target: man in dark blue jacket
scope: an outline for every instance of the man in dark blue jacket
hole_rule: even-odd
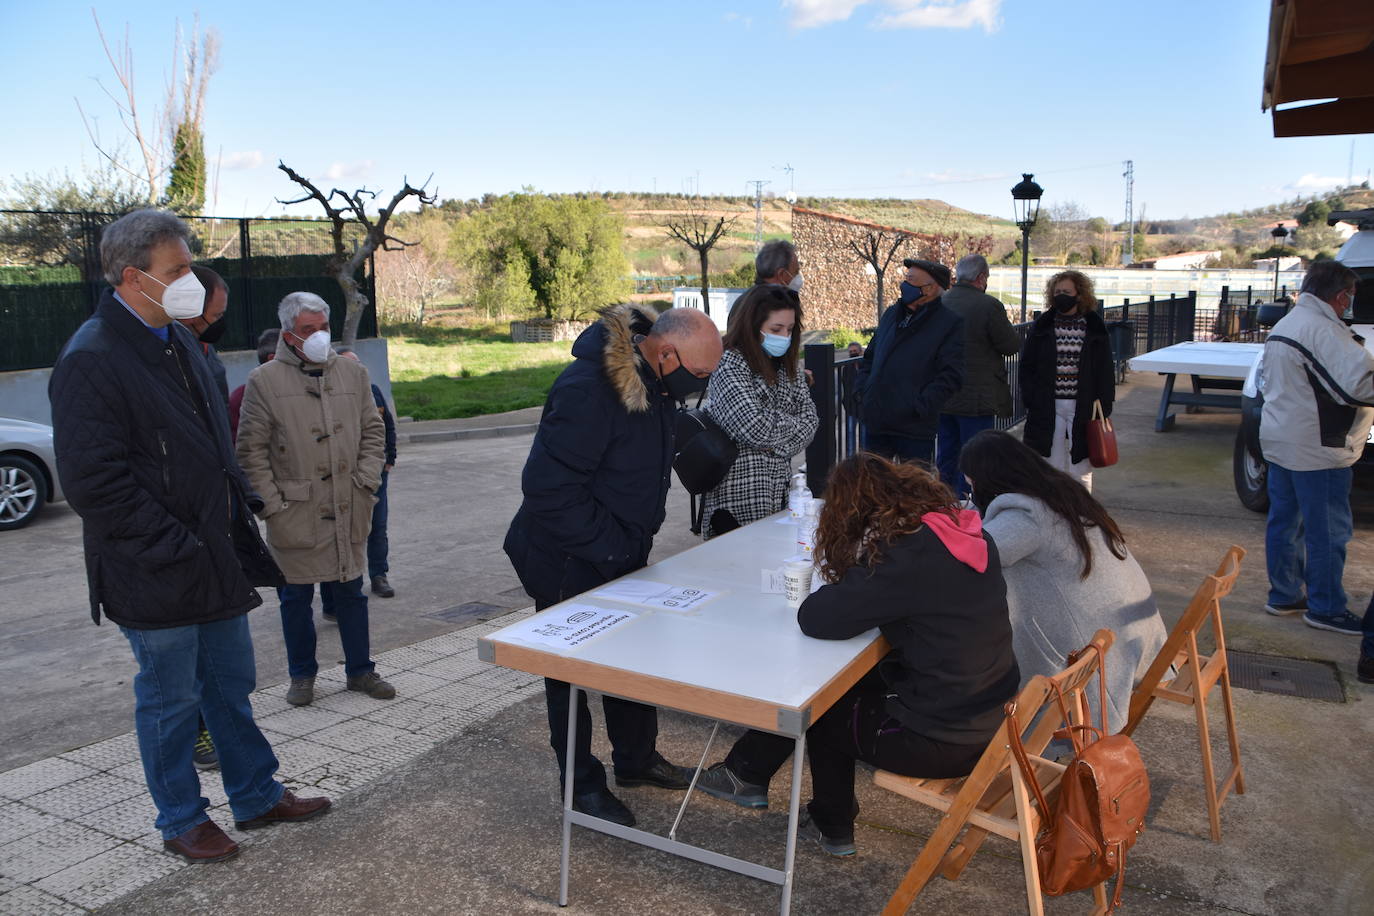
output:
[[[136,730],[145,776],[166,848],[194,862],[218,861],[235,855],[239,847],[208,816],[191,756],[201,710],[218,747],[222,779],[238,829],[244,830],[317,816],[330,806],[328,798],[298,799],[273,777],[279,763],[254,721],[249,696],[255,685],[255,664],[246,613],[262,603],[254,585],[280,585],[282,578],[253,522],[252,510],[262,505],[235,461],[224,403],[195,337],[172,319],[202,314],[205,291],[190,270],[189,233],[179,218],[165,211],[141,210],[121,218],[103,230],[100,246],[104,277],[115,287],[104,292],[95,312],[64,346],[49,382],[58,470],[69,503],[81,517],[92,617],[99,624],[101,610],[127,637],[140,669],[134,680]]]
[[[704,389],[723,352],[718,330],[704,313],[688,308],[670,309],[661,316],[626,304],[609,309],[573,343],[574,360],[550,390],[522,477],[523,500],[503,544],[523,585],[540,611],[644,566],[664,517],[674,451],[674,403]],[[684,768],[670,764],[656,751],[657,709],[606,695],[603,702],[617,785],[685,789],[690,779]],[[605,769],[591,752],[591,722],[584,693],[579,702],[573,781],[574,809],[630,827],[635,822],[632,813],[607,788]],[[567,682],[545,679],[551,742],[564,780],[570,693]]]
[[[903,262],[907,269],[899,300],[882,315],[876,335],[865,352],[865,370],[861,385],[865,449],[898,460],[932,462],[941,406],[964,382],[964,337],[963,320],[942,303],[941,296],[950,286],[950,270],[939,263],[910,257]]]

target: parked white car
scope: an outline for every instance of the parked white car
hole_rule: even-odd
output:
[[[0,531],[17,529],[29,523],[46,503],[64,500],[56,470],[52,426],[23,420],[0,418]]]

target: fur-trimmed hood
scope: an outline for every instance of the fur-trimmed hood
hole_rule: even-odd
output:
[[[649,333],[657,316],[654,311],[630,304],[621,304],[604,309],[599,320],[585,330],[574,343],[571,353],[575,358],[601,363],[603,371],[628,413],[642,413],[649,409],[649,379],[654,374],[634,344],[635,336]]]

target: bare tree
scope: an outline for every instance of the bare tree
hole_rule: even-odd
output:
[[[343,345],[352,345],[356,338],[358,324],[369,302],[356,279],[359,270],[375,250],[394,251],[414,244],[393,237],[387,231],[387,226],[397,206],[412,195],[423,205],[434,205],[437,192],[425,192],[428,180],[417,189],[403,179],[404,186],[373,219],[366,211],[366,204],[376,200],[377,193],[363,188],[348,192],[335,188],[327,194],[279,160],[278,168],[307,192],[301,198],[277,201],[285,206],[312,200],[319,202],[330,221],[334,253],[328,261],[327,270],[340,286],[347,304],[342,341]],[[345,231],[351,225],[363,230],[361,238],[345,239]]]
[[[905,243],[916,239],[913,234],[890,228],[879,229],[875,228],[865,231],[856,237],[850,237],[845,240],[845,245],[872,268],[876,281],[876,324],[880,323],[886,304],[884,294],[884,277],[899,249]]]
[[[125,156],[122,144],[103,139],[77,98],[76,103],[88,136],[98,153],[116,170],[136,180],[146,190],[146,202],[152,206],[162,199],[165,179],[176,164],[173,154],[174,144],[184,163],[192,162],[191,154],[199,150],[200,198],[204,196],[204,157],[200,126],[203,120],[204,100],[209,78],[216,65],[219,43],[215,30],[208,30],[202,38],[197,19],[190,42],[184,44],[179,24],[174,49],[174,70],[181,73],[180,92],[170,83],[166,88],[164,106],[154,109],[151,119],[146,119],[139,109],[135,78],[134,61],[127,23],[122,41],[115,50],[111,48],[93,8],[92,15],[101,43],[121,90],[119,96],[97,80],[97,84],[115,106],[122,128],[137,149],[137,161]]]
[[[699,258],[702,302],[705,313],[710,316],[709,291],[709,254],[724,234],[731,229],[739,216],[713,215],[707,211],[699,196],[680,213],[667,218],[660,224],[670,238],[678,240],[696,252]]]

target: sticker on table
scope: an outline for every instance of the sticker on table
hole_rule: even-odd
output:
[[[639,605],[652,608],[661,608],[677,611],[692,610],[717,596],[719,592],[687,586],[679,586],[640,580],[624,580],[612,583],[592,593],[596,597]]]
[[[553,612],[542,613],[512,626],[502,632],[501,638],[540,645],[557,650],[573,649],[636,617],[634,611],[612,610],[592,606],[572,604]]]

